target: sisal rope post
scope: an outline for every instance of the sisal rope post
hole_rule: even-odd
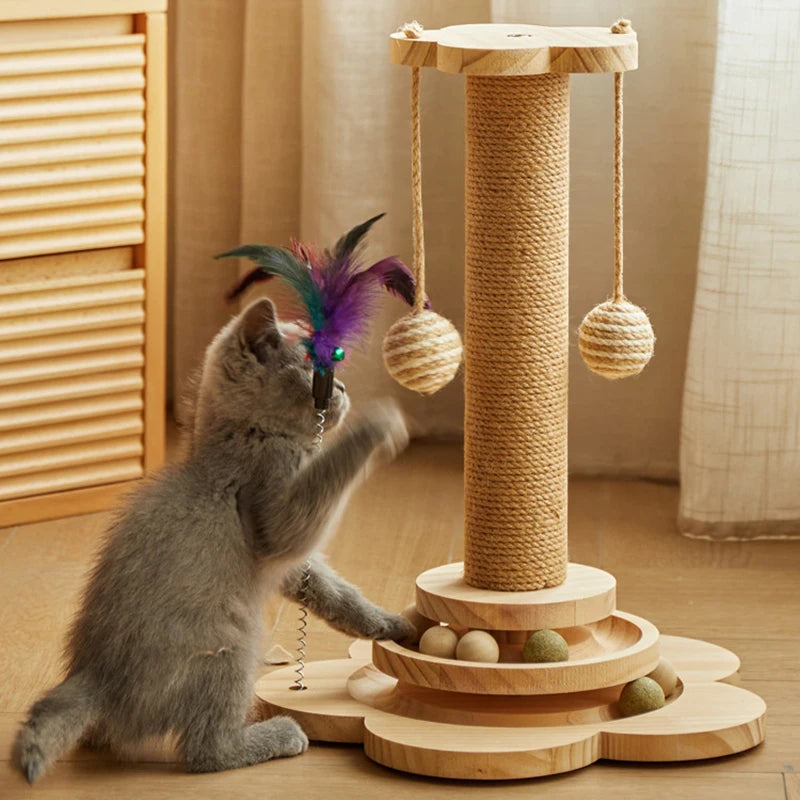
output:
[[[465,367],[465,580],[469,585],[492,590],[518,591],[557,586],[565,580],[567,565],[567,461],[568,311],[569,76],[555,73],[527,76],[466,76],[466,304]]]

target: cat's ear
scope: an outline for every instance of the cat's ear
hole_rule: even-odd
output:
[[[253,353],[258,360],[263,363],[267,361],[270,351],[278,348],[282,338],[279,330],[275,308],[272,302],[265,297],[251,304],[242,314],[238,328],[239,340],[243,347]]]

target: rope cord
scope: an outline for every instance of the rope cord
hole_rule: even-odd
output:
[[[623,278],[623,73],[619,72],[614,74],[614,234],[614,283],[613,302],[618,303],[624,301]],[[617,34],[625,34],[632,33],[633,29],[629,20],[621,18],[611,26],[611,32]]]
[[[420,105],[420,68],[416,66],[412,68],[411,91],[411,162],[413,214],[412,219],[413,248],[413,260],[412,269],[415,281],[415,294],[413,310],[415,314],[424,311],[425,295],[425,261],[422,184]],[[408,38],[417,39],[422,36],[423,26],[415,20],[402,26],[401,31]]]

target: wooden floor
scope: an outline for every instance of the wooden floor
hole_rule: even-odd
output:
[[[16,726],[32,700],[58,680],[61,641],[108,516],[99,514],[0,530],[0,798],[157,798],[266,798],[273,793],[290,798],[380,798],[413,793],[417,797],[529,798],[540,794],[550,800],[646,797],[650,800],[800,800],[800,542],[713,543],[683,539],[676,533],[677,487],[655,483],[580,479],[570,484],[570,559],[604,568],[618,577],[618,607],[652,620],[664,633],[703,638],[734,650],[742,658],[741,683],[764,697],[769,707],[766,743],[752,752],[720,760],[661,766],[602,762],[576,773],[533,781],[456,783],[415,777],[385,769],[365,759],[360,747],[315,745],[303,756],[221,774],[189,776],[168,760],[121,764],[89,752],[71,752],[31,789],[9,765],[8,754]],[[377,602],[397,611],[413,600],[414,577],[424,569],[462,558],[462,487],[460,449],[452,445],[415,445],[401,460],[378,472],[355,496],[329,553],[331,563]],[[309,659],[345,657],[348,640],[314,620],[309,629]],[[277,601],[264,610],[275,642],[292,649],[297,610]]]

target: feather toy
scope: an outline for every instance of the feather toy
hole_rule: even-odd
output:
[[[413,306],[415,283],[410,270],[396,257],[385,258],[365,268],[360,259],[360,246],[373,224],[385,215],[380,214],[358,225],[342,236],[331,250],[320,251],[313,246],[292,240],[290,248],[261,245],[246,245],[220,254],[216,258],[245,257],[257,264],[226,296],[229,301],[238,297],[253,283],[280,277],[296,291],[308,316],[309,335],[302,341],[316,372],[331,376],[334,365],[345,357],[345,348],[356,344],[366,335],[371,315],[375,312],[378,297],[382,288]]]

